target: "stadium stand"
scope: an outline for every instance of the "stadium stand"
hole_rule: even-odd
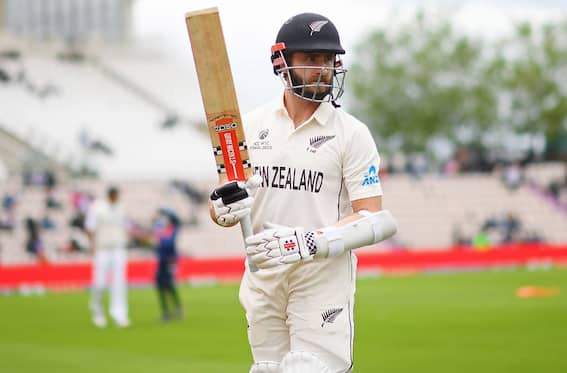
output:
[[[187,256],[202,257],[243,256],[240,228],[222,229],[209,220],[205,197],[217,181],[208,136],[191,125],[203,116],[196,81],[189,80],[191,66],[180,66],[157,56],[123,45],[89,43],[83,50],[70,48],[61,40],[45,42],[17,39],[0,31],[0,156],[6,172],[0,187],[1,196],[12,195],[15,200],[13,212],[3,211],[3,217],[13,213],[14,229],[0,229],[0,265],[36,262],[36,257],[26,251],[25,219],[29,217],[53,227],[40,231],[49,260],[64,263],[90,260],[84,252],[66,250],[77,231],[69,224],[76,214],[71,197],[78,191],[101,197],[109,182],[120,185],[124,204],[134,222],[148,225],[158,208],[167,207],[175,208],[184,224],[179,237],[180,252]],[[565,180],[566,166],[558,163],[528,165],[524,170],[525,181],[513,191],[504,184],[498,172],[461,174],[446,176],[418,172],[419,178],[397,173],[384,176],[384,207],[390,209],[399,221],[399,232],[392,240],[360,251],[419,250],[448,250],[457,243],[455,231],[470,241],[494,216],[509,215],[517,217],[523,231],[552,244],[567,243],[567,214],[542,193],[554,180]],[[50,197],[61,204],[60,208],[46,207],[47,192],[44,185],[21,185],[25,164],[32,165],[31,172],[56,168],[59,180]],[[132,258],[152,256],[148,249],[133,248],[130,252]],[[99,178],[76,177],[85,167],[93,169]],[[190,189],[172,185],[172,180],[183,181]],[[100,152],[84,146],[96,143]]]
[[[189,76],[182,67],[169,65],[162,61],[148,62],[144,69],[147,79],[139,82],[136,89],[124,84],[129,78],[116,79],[120,72],[110,75],[91,59],[77,62],[62,61],[54,57],[58,48],[46,48],[36,51],[31,46],[19,45],[21,56],[19,63],[29,80],[33,80],[37,86],[50,85],[57,88],[57,94],[46,99],[40,99],[18,84],[2,84],[0,91],[0,102],[10,102],[15,104],[2,107],[0,111],[0,123],[26,141],[47,143],[51,147],[58,147],[61,155],[78,162],[83,160],[85,153],[78,138],[88,136],[98,139],[115,152],[114,157],[106,157],[98,153],[90,158],[94,168],[98,169],[101,176],[108,178],[148,177],[152,178],[185,177],[202,177],[214,179],[214,163],[209,151],[210,145],[205,134],[197,130],[189,118],[200,118],[202,114],[197,90],[192,90],[192,82],[190,77],[183,91],[183,80],[177,78],[175,93],[178,104],[173,110],[149,104],[147,97],[140,94],[141,89],[151,93],[154,86],[150,82],[164,70],[169,70],[171,79],[177,70],[179,76]],[[182,125],[167,131],[161,130],[162,123],[172,114],[178,116]],[[105,58],[105,63],[112,64],[110,56]]]
[[[412,248],[442,249],[453,245],[452,238],[454,224],[460,224],[463,230],[471,235],[482,226],[483,222],[492,216],[510,213],[519,217],[528,232],[536,232],[550,243],[567,242],[567,217],[552,204],[546,202],[526,184],[514,191],[509,190],[495,174],[464,174],[451,177],[427,175],[417,181],[406,175],[393,175],[384,180],[385,198],[385,206],[395,212],[400,228],[396,238],[401,246]],[[532,170],[528,166],[528,174],[541,172],[538,165]]]
[[[386,251],[396,247],[411,250],[446,250],[454,246],[454,224],[460,224],[463,234],[470,236],[482,228],[483,223],[492,217],[507,213],[512,214],[518,218],[525,232],[535,232],[547,243],[558,244],[567,242],[567,217],[552,204],[546,202],[526,184],[515,191],[509,191],[496,175],[471,174],[448,177],[426,175],[418,181],[407,175],[391,175],[383,180],[386,196],[384,200],[385,206],[393,211],[399,222],[400,230],[393,241],[362,249],[364,251]],[[241,256],[242,241],[238,228],[224,229],[216,226],[210,221],[206,203],[196,203],[170,184],[162,181],[124,181],[120,186],[123,191],[123,202],[135,222],[148,225],[158,208],[168,206],[176,209],[184,222],[179,239],[180,251],[185,255],[197,257]],[[68,244],[71,233],[69,222],[72,217],[71,194],[73,190],[83,190],[95,195],[102,195],[108,183],[98,180],[74,180],[57,187],[56,199],[64,202],[62,209],[48,212],[58,229],[43,231],[50,258],[57,261],[87,260],[83,253],[68,253],[63,248]],[[12,232],[1,232],[2,252],[2,263],[26,262],[34,259],[24,249],[25,234],[22,224]],[[18,214],[20,221],[26,216],[42,217],[45,213],[45,191],[39,187],[28,187],[19,195]],[[198,191],[205,193],[214,185],[202,182],[192,183]],[[148,250],[134,249],[130,251],[133,257],[144,257],[152,254]]]

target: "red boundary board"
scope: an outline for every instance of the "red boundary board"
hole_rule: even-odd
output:
[[[359,272],[402,273],[433,271],[478,269],[482,268],[556,264],[561,265],[567,264],[567,245],[522,244],[496,247],[486,251],[475,251],[468,248],[455,248],[443,251],[435,250],[406,251],[398,250],[386,253],[376,253],[362,252],[357,255],[359,260],[358,268]],[[44,264],[0,266],[0,289],[9,289],[27,285],[39,285],[52,289],[74,287],[89,287],[91,275],[91,263],[87,262],[68,264]],[[229,258],[180,258],[176,276],[181,281],[215,280],[220,281],[234,281],[240,278],[244,269],[244,257],[233,257]],[[131,260],[128,264],[128,280],[130,285],[144,285],[152,282],[156,265],[155,260],[147,259],[145,260]]]

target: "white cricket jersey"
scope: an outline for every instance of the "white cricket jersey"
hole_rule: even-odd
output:
[[[310,118],[296,129],[283,104],[283,95],[278,98],[246,115],[243,120],[251,162],[255,173],[260,175],[263,180],[256,197],[252,217],[255,232],[262,231],[262,223],[269,222],[289,226],[300,226],[308,230],[312,230],[335,224],[339,220],[352,213],[351,201],[359,199],[383,195],[378,173],[380,160],[376,145],[366,125],[342,110],[334,108],[330,103],[322,103]]]
[[[105,249],[126,248],[128,238],[127,231],[127,226],[128,222],[126,214],[121,204],[117,203],[112,204],[105,200],[97,200],[91,206],[88,211],[85,222],[85,226],[88,231],[94,233],[96,249]]]

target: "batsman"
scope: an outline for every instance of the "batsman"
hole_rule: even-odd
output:
[[[353,311],[357,260],[353,250],[385,240],[395,234],[397,226],[390,212],[382,209],[382,189],[379,177],[380,156],[367,126],[340,108],[337,101],[343,93],[346,71],[339,57],[345,53],[335,26],[329,19],[319,14],[303,13],[292,17],[283,24],[271,49],[271,59],[274,73],[283,81],[284,89],[274,100],[244,116],[243,121],[254,175],[246,182],[237,182],[238,188],[217,188],[211,195],[230,194],[210,201],[211,215],[218,225],[232,226],[250,213],[254,233],[245,240],[247,257],[259,270],[246,269],[241,283],[239,299],[246,312],[248,336],[254,361],[250,373],[284,372],[305,373],[350,372],[353,368],[354,315]],[[234,201],[225,205],[222,201]]]

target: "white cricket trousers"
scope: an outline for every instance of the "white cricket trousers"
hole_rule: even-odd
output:
[[[116,249],[96,250],[93,265],[93,276],[91,306],[94,315],[103,315],[104,311],[102,303],[102,294],[110,281],[109,288],[110,292],[109,313],[114,320],[120,322],[125,322],[128,318],[127,285],[127,275],[126,271],[127,259],[127,252],[125,248],[114,248]]]
[[[348,372],[352,369],[352,353],[354,334],[353,314],[357,257],[349,251],[339,257],[281,266],[255,272],[245,271],[241,284],[239,298],[245,310],[248,324],[248,337],[255,362],[266,361],[280,362],[289,351],[303,351],[315,353],[328,367],[331,373]]]

